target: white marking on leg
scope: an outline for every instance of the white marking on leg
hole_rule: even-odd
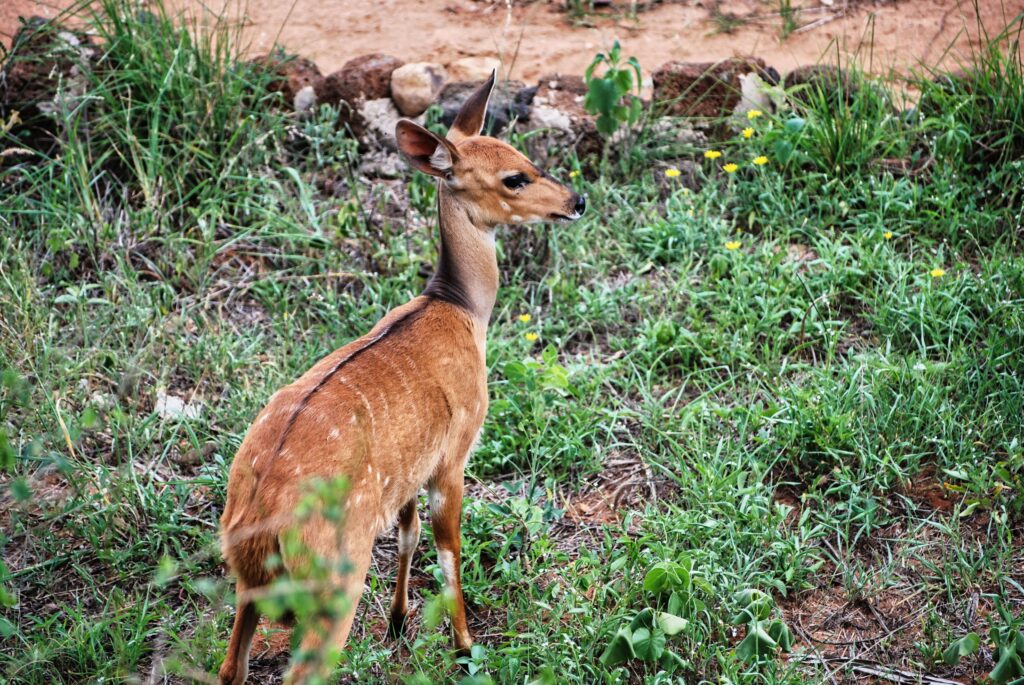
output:
[[[438,555],[438,561],[445,579],[446,584],[450,587],[454,587],[455,583],[455,569],[454,556],[451,550],[443,549],[439,549],[437,553]]]
[[[439,512],[443,506],[445,501],[445,496],[440,490],[431,488],[429,494],[429,501],[432,512]]]
[[[419,537],[418,525],[414,523],[407,528],[399,528],[398,535],[398,553],[401,555],[411,554],[415,549],[418,543]]]

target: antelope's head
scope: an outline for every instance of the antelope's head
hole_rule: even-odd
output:
[[[517,224],[546,221],[572,221],[581,217],[587,204],[584,197],[556,181],[509,144],[489,136],[481,135],[489,100],[495,81],[495,72],[491,77],[465,101],[445,139],[408,120],[399,120],[396,129],[398,147],[413,168],[439,178],[453,197],[465,206],[475,225],[488,228],[501,224]]]

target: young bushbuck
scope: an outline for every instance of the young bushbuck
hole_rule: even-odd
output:
[[[467,651],[471,645],[460,581],[460,534],[465,464],[484,420],[488,404],[484,340],[500,280],[494,244],[497,225],[580,218],[586,199],[546,175],[510,145],[481,133],[495,74],[465,102],[445,139],[406,119],[395,127],[398,146],[412,168],[436,177],[441,241],[439,265],[423,294],[389,312],[366,335],[325,357],[295,382],[276,393],[251,426],[230,468],[226,508],[221,519],[223,553],[237,580],[237,612],[227,654],[219,673],[221,683],[239,685],[247,678],[249,649],[259,617],[253,600],[280,572],[301,579],[312,555],[337,562],[329,584],[349,599],[343,616],[323,619],[319,628],[305,631],[302,653],[340,652],[350,631],[376,537],[398,520],[398,569],[391,609],[392,634],[400,634],[407,611],[407,585],[411,560],[419,539],[418,492],[427,485],[438,561],[455,601],[451,618],[456,648]],[[293,515],[311,480],[334,482],[341,477],[349,488],[341,524],[316,515],[298,521]],[[286,680],[294,683],[329,674],[329,660],[293,664]],[[285,534],[298,535],[303,552],[280,542]],[[272,558],[282,561],[275,569],[267,564]]]

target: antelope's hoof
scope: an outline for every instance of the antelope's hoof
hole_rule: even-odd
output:
[[[407,616],[407,612],[392,612],[390,618],[388,626],[388,636],[392,639],[397,640],[404,636]]]

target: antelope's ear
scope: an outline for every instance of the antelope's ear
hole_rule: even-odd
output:
[[[455,143],[469,137],[479,135],[483,128],[489,100],[496,80],[496,70],[492,70],[492,74],[463,104],[447,135],[447,139]]]
[[[453,144],[411,121],[403,119],[396,124],[396,138],[398,147],[411,167],[433,176],[446,177],[450,175],[458,156]]]

